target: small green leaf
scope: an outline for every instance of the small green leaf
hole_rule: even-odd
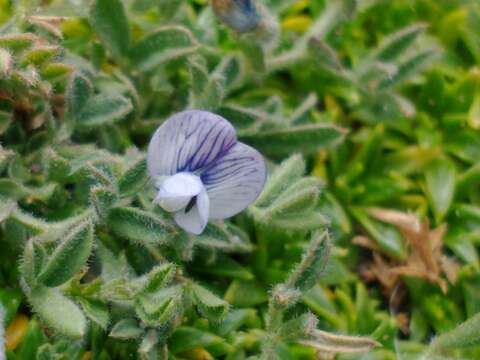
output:
[[[201,348],[219,345],[225,343],[224,339],[211,333],[200,330],[190,327],[182,326],[177,329],[169,340],[169,350],[174,354],[180,353],[197,348]]]
[[[152,70],[155,67],[166,62],[189,54],[195,51],[198,46],[196,41],[191,33],[187,28],[180,26],[166,26],[160,28],[156,31],[146,36],[137,43],[133,48],[130,53],[131,58],[138,68],[144,71]]]
[[[15,316],[21,303],[23,296],[22,292],[18,289],[0,289],[0,305],[3,306],[4,313],[3,314],[3,326],[8,327]]]
[[[433,207],[433,211],[438,222],[442,221],[442,220],[449,210],[453,200],[455,190],[456,172],[454,164],[450,160],[446,159],[439,159],[432,162],[426,169],[425,176],[428,196]]]
[[[228,312],[229,305],[227,302],[213,294],[212,292],[203,287],[199,285],[194,283],[192,286],[192,291],[194,300],[200,313],[208,319],[215,322],[221,321],[225,317]]]
[[[375,52],[375,58],[382,61],[390,61],[395,59],[412,45],[418,36],[426,30],[426,26],[422,24],[418,24],[403,29],[385,38],[381,43],[378,48]]]
[[[438,351],[462,348],[466,348],[480,344],[480,314],[477,314],[452,330],[441,335],[432,341],[427,353],[433,354]]]
[[[124,237],[139,243],[154,243],[156,244],[166,242],[168,235],[175,231],[175,230],[161,218],[158,215],[138,209],[129,207],[117,207],[110,210],[108,217],[108,223],[113,232],[120,236]]]
[[[77,72],[72,75],[67,86],[66,93],[66,115],[75,120],[78,115],[84,108],[93,93],[93,86],[90,81],[86,77],[81,74]]]
[[[266,291],[258,282],[254,281],[244,281],[234,280],[230,285],[226,292],[224,297],[227,302],[236,307],[249,307],[254,306],[265,303],[268,299],[268,295]],[[248,294],[248,296],[244,295]]]
[[[70,74],[74,71],[74,68],[70,65],[62,63],[48,63],[43,66],[40,72],[41,76],[45,79],[52,82],[57,80],[62,79]]]
[[[100,38],[102,42],[112,53],[116,57],[125,56],[128,52],[130,35],[128,21],[123,4],[122,0],[94,0],[90,9],[90,22]]]
[[[364,209],[358,208],[350,208],[350,211],[355,219],[362,225],[381,248],[385,252],[395,258],[400,260],[405,259],[406,255],[405,245],[401,234],[392,226],[373,219],[369,217]]]
[[[309,291],[318,281],[325,269],[331,250],[331,242],[327,231],[321,233],[317,232],[312,234],[309,247],[304,254],[301,261],[285,283],[287,288],[298,289],[303,292]]]
[[[128,319],[123,319],[116,323],[113,327],[109,335],[111,337],[123,340],[137,339],[141,337],[144,333],[143,329],[139,327],[138,323],[135,319],[131,319],[127,318]]]
[[[267,118],[267,114],[263,112],[250,108],[234,104],[225,104],[218,110],[218,114],[229,120],[237,129],[247,128],[255,124],[258,124],[265,121]]]
[[[60,243],[49,258],[47,263],[38,276],[39,281],[50,287],[58,286],[66,282],[85,266],[87,260],[91,253],[93,242],[93,233],[92,224],[88,222],[84,222],[72,229]]]
[[[196,109],[203,109],[212,111],[217,109],[221,104],[223,97],[223,88],[221,84],[221,79],[215,75],[209,74],[205,68],[196,62],[192,62],[190,65],[191,89],[190,96],[190,107]]]
[[[21,62],[26,65],[28,64],[32,64],[36,66],[40,66],[46,63],[52,59],[59,54],[60,48],[56,46],[39,46],[33,48],[29,50],[23,55]]]
[[[113,190],[108,187],[102,186],[93,186],[90,191],[90,200],[94,207],[96,211],[98,217],[103,220],[107,218],[110,208],[115,204],[117,200],[117,196]]]
[[[76,304],[71,300],[62,294],[58,289],[54,289],[42,286],[34,287],[29,296],[30,303],[32,304],[34,310],[48,326],[62,335],[75,339],[81,338],[85,335],[87,323],[85,316]]]
[[[271,205],[272,202],[292,184],[304,174],[306,165],[301,155],[296,154],[283,161],[275,170],[268,180],[262,192],[256,201],[254,206],[265,207]]]
[[[23,50],[33,45],[38,38],[35,34],[31,33],[21,33],[23,34],[18,34],[0,35],[0,47],[5,48],[14,52],[18,52]]]
[[[251,271],[250,271],[231,258],[227,256],[221,256],[212,264],[194,263],[194,267],[195,271],[205,274],[209,274],[217,276],[235,279],[244,280],[252,280],[254,276]]]
[[[183,292],[182,287],[178,285],[173,287],[164,288],[154,293],[144,293],[136,298],[135,310],[139,318],[145,323],[152,326],[167,326],[182,310],[182,304],[181,304]]]
[[[110,322],[110,318],[107,305],[99,300],[95,300],[84,298],[79,298],[79,302],[86,316],[92,321],[99,325],[102,329],[106,330]]]
[[[174,264],[170,263],[166,263],[155,267],[147,274],[145,278],[145,282],[144,286],[142,290],[144,292],[152,293],[156,292],[160,290],[164,287],[168,285],[173,278],[176,272],[176,268]]]
[[[317,204],[318,197],[320,192],[321,184],[319,178],[309,177],[300,179],[289,187],[276,198],[271,205],[264,209],[262,209],[262,216],[265,222],[269,222],[278,215],[283,215],[294,214],[300,212],[306,212],[313,209]]]
[[[39,274],[42,270],[47,257],[45,247],[44,249],[43,245],[34,239],[31,239],[26,245],[24,249],[22,261],[20,268],[21,273],[27,285],[32,287],[36,284],[37,278]]]
[[[471,106],[470,107],[468,115],[468,123],[471,128],[476,130],[480,129],[480,93],[477,93]]]
[[[332,146],[341,142],[346,132],[345,130],[330,124],[315,124],[311,125],[298,126],[282,129],[265,130],[263,131],[240,134],[239,136],[241,140],[258,149],[267,156],[280,157],[299,151],[306,153],[310,153]]]
[[[97,96],[90,98],[81,111],[76,116],[78,126],[82,128],[86,128],[90,129],[110,124],[124,117],[132,111],[133,107],[130,99],[119,95],[97,95]]]
[[[119,191],[122,196],[129,196],[134,194],[141,190],[148,180],[147,167],[145,158],[142,158],[132,165],[119,179],[118,184]]]

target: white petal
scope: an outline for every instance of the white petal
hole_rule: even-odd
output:
[[[188,232],[192,233],[197,235],[202,233],[207,224],[209,215],[209,199],[207,194],[204,189],[200,194],[197,195],[195,205],[190,209],[183,209],[175,213],[174,218],[177,224],[181,227]]]
[[[242,143],[238,143],[228,151],[228,153],[211,166],[201,175],[201,179],[207,191],[210,201],[210,219],[218,219],[230,217],[238,213],[250,205],[258,196],[262,190],[266,179],[266,168],[265,163],[261,155],[254,149],[249,146]]]
[[[181,172],[196,172],[209,165],[228,151],[237,142],[235,131],[231,124],[222,117],[206,111],[193,110],[182,112],[174,115],[165,121],[155,132],[148,147],[147,165],[151,177],[171,175]]]
[[[188,173],[178,173],[163,180],[163,181],[160,185],[160,189],[154,201],[167,211],[172,212],[178,211],[186,207],[191,198],[199,194],[204,188],[202,183],[199,177]]]

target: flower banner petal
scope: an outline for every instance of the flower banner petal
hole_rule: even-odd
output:
[[[210,219],[218,219],[230,217],[240,212],[253,202],[258,196],[263,188],[266,178],[266,166],[261,154],[249,146],[242,143],[237,143],[228,153],[207,169],[202,173],[201,178],[210,199]]]
[[[153,177],[173,175],[179,172],[197,172],[211,164],[226,153],[237,143],[235,130],[229,122],[220,116],[204,111],[192,110],[175,114],[165,121],[157,130],[153,136],[148,148],[147,162],[150,175]]]
[[[198,235],[202,233],[207,224],[209,216],[209,197],[204,189],[201,193],[196,196],[195,203],[191,208],[187,207],[175,213],[174,218],[177,224],[185,230],[196,235]]]

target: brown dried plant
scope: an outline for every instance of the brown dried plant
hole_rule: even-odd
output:
[[[367,211],[371,216],[383,222],[393,225],[399,230],[407,244],[408,255],[404,261],[399,261],[390,257],[382,251],[374,241],[365,236],[358,236],[353,239],[353,243],[367,248],[373,251],[373,261],[364,268],[361,273],[364,278],[369,281],[379,281],[382,285],[386,294],[390,296],[400,280],[400,276],[404,275],[423,279],[439,286],[444,294],[448,291],[447,280],[451,283],[455,283],[457,279],[458,267],[457,262],[442,253],[443,239],[447,228],[446,223],[432,229],[427,218],[422,223],[416,215],[387,209],[372,208]]]

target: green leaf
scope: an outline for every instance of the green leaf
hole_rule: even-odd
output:
[[[267,119],[267,114],[263,112],[250,108],[234,104],[225,104],[218,110],[218,114],[229,120],[237,129],[247,128],[255,124],[263,122]]]
[[[34,42],[38,40],[38,38],[35,34],[31,33],[24,33],[20,34],[16,34],[0,35],[0,47],[5,48],[14,52],[18,52],[26,49],[34,44]]]
[[[100,38],[102,42],[112,53],[114,57],[126,56],[128,52],[130,35],[128,21],[123,4],[122,0],[94,0],[90,9],[90,22]]]
[[[131,59],[140,70],[146,71],[150,70],[159,65],[166,62],[189,54],[195,51],[198,47],[197,43],[192,34],[187,28],[180,26],[164,26],[140,40],[133,48],[130,53]]]
[[[267,156],[277,157],[276,158],[288,155],[295,152],[311,153],[337,144],[342,141],[346,131],[334,125],[324,124],[309,125],[299,126],[282,129],[265,130],[263,131],[240,134],[239,136],[241,140],[257,149]]]
[[[147,168],[146,159],[142,158],[133,164],[119,179],[118,184],[119,191],[122,196],[130,196],[136,193],[142,189],[148,180]]]
[[[425,172],[426,186],[427,193],[435,215],[437,222],[442,221],[444,217],[450,209],[454,197],[456,176],[456,170],[454,164],[446,158],[433,161],[427,168]]]
[[[288,342],[292,342],[297,340],[304,339],[311,337],[313,330],[317,327],[318,321],[316,317],[310,313],[305,313],[288,321],[284,322],[278,331],[279,336],[283,341]]]
[[[32,287],[36,284],[37,278],[39,274],[42,270],[44,268],[44,264],[46,260],[46,251],[42,244],[35,240],[36,239],[32,239],[25,245],[22,262],[20,268],[21,274],[27,285]]]
[[[298,289],[303,292],[310,290],[318,281],[325,269],[331,250],[331,242],[327,231],[321,233],[317,232],[312,235],[309,247],[304,254],[301,261],[285,283],[287,288]]]
[[[133,107],[130,99],[119,95],[97,95],[97,96],[90,98],[81,111],[76,116],[78,127],[86,129],[91,129],[113,123],[114,122],[124,117],[132,111]]]
[[[143,329],[139,327],[138,322],[134,319],[125,318],[121,320],[114,325],[109,335],[111,337],[123,340],[137,339],[141,337],[144,333]]]
[[[227,256],[220,256],[213,264],[209,263],[206,264],[197,262],[193,264],[195,271],[204,274],[208,274],[217,276],[222,277],[243,280],[252,280],[254,276],[251,271],[250,271],[231,258]]]
[[[62,335],[75,339],[81,338],[85,335],[87,323],[85,316],[76,304],[71,300],[62,294],[58,289],[54,289],[42,286],[39,286],[32,289],[29,299],[32,305],[34,310],[46,324],[48,326]]]
[[[249,252],[253,249],[248,236],[242,229],[232,224],[226,223],[209,223],[203,233],[197,236],[195,240],[195,245],[209,249],[217,249],[223,252]]]
[[[74,71],[74,68],[70,65],[62,63],[48,63],[43,66],[40,72],[41,76],[45,79],[52,82],[62,79],[70,74]]]
[[[369,217],[364,209],[351,207],[350,211],[353,216],[367,231],[380,247],[384,251],[391,256],[397,259],[401,260],[405,259],[406,255],[405,245],[401,234],[392,226],[373,219]]]
[[[275,170],[268,180],[262,192],[256,201],[254,206],[264,207],[268,206],[282,193],[292,184],[304,174],[306,165],[301,155],[296,154],[283,161]]]
[[[320,193],[320,189],[322,184],[319,178],[309,177],[307,178],[302,178],[287,188],[273,201],[273,203],[266,208],[262,210],[262,217],[267,223],[273,220],[278,215],[282,216],[283,215],[294,214],[300,212],[306,212],[313,209],[317,204],[318,197]]]
[[[221,84],[221,78],[214,74],[209,74],[205,68],[196,62],[191,62],[190,67],[191,86],[190,99],[190,107],[196,109],[202,109],[211,111],[215,110],[221,105],[223,97],[223,88]]]
[[[180,353],[197,348],[201,348],[213,346],[217,346],[226,342],[224,339],[220,337],[205,331],[200,330],[190,327],[182,326],[177,329],[169,340],[169,350],[174,354]]]
[[[164,287],[168,285],[171,281],[176,273],[176,268],[174,264],[170,263],[166,263],[155,267],[146,275],[145,279],[145,283],[143,287],[142,292],[154,293],[160,290]]]
[[[229,305],[227,302],[221,299],[205,288],[193,282],[192,286],[192,290],[194,302],[195,302],[200,313],[208,319],[208,320],[216,322],[220,321],[225,318],[226,314],[228,313]]]
[[[22,292],[18,289],[0,289],[0,305],[3,306],[3,326],[8,327],[15,316],[21,303],[23,297]]]
[[[268,299],[268,295],[266,291],[258,282],[254,281],[244,281],[234,280],[230,285],[226,292],[224,297],[227,302],[236,307],[250,307],[265,303]],[[245,296],[246,293],[249,296]]]
[[[167,327],[171,322],[182,310],[182,302],[183,291],[180,285],[160,289],[155,293],[144,293],[136,297],[135,309],[137,316],[145,323],[151,326],[158,326]]]
[[[431,64],[431,60],[436,54],[436,52],[432,50],[426,50],[428,51],[421,52],[414,55],[399,64],[396,68],[394,74],[388,75],[379,83],[378,89],[382,90],[399,85],[407,79],[412,76],[419,72],[426,66]]]
[[[375,58],[382,61],[390,61],[396,59],[400,55],[406,51],[414,42],[419,35],[425,31],[426,26],[422,24],[418,24],[403,29],[385,38],[381,43],[378,48],[375,52]]]
[[[329,226],[330,222],[322,213],[315,211],[300,211],[289,214],[281,215],[277,215],[270,219],[268,223],[269,227],[281,229],[286,230],[294,230],[307,231],[322,228]]]
[[[480,344],[480,314],[477,314],[454,329],[441,335],[433,340],[428,350],[428,354],[433,354],[438,351],[471,347]]]
[[[91,222],[84,222],[72,229],[60,243],[50,256],[45,266],[42,270],[38,277],[38,281],[50,287],[58,286],[66,282],[85,266],[86,262],[90,256],[93,244],[93,230]]]
[[[110,318],[107,305],[101,301],[97,300],[90,299],[84,298],[78,298],[79,302],[86,316],[92,321],[99,325],[103,330],[107,330],[110,320]]]
[[[25,65],[32,64],[36,66],[40,66],[46,63],[52,59],[59,54],[60,48],[56,46],[38,46],[31,49],[24,53],[21,62]]]
[[[25,359],[27,360],[32,359],[36,359],[37,353],[40,346],[46,342],[46,337],[43,332],[43,330],[36,319],[30,319],[25,337],[23,338],[20,349],[16,351],[18,351],[19,359]]]
[[[174,233],[175,229],[173,228],[157,215],[138,209],[130,207],[117,207],[110,210],[108,217],[108,224],[112,231],[119,236],[124,237],[139,243],[149,244],[156,244],[165,242],[170,234]]]
[[[69,118],[75,119],[78,115],[84,108],[93,93],[93,86],[90,81],[84,76],[76,71],[71,77],[67,86],[66,93],[66,113]]]
[[[117,200],[117,196],[113,190],[108,187],[102,186],[93,186],[90,191],[90,200],[94,207],[96,211],[98,217],[103,220],[107,218],[110,208],[115,204]]]

